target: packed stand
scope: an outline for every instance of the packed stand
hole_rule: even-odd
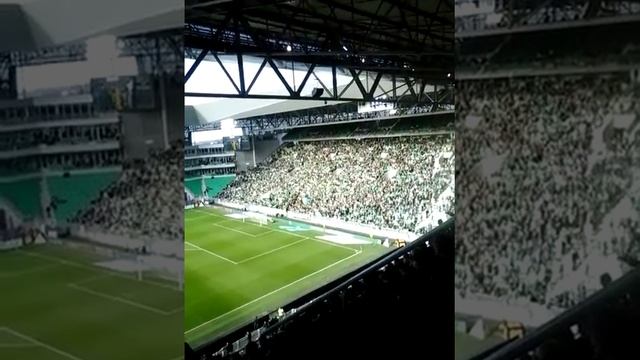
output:
[[[19,104],[12,106],[4,106],[0,107],[0,124],[5,126],[14,125],[23,125],[26,123],[38,123],[49,122],[73,119],[83,119],[99,117],[103,115],[112,116],[108,113],[100,113],[94,107],[93,102],[80,102],[76,103],[47,104],[41,105],[31,105]]]
[[[16,158],[0,159],[0,172],[4,175],[13,175],[39,172],[43,170],[54,171],[62,171],[84,169],[89,169],[120,166],[122,163],[122,151],[119,149],[65,153],[43,154],[39,154]]]
[[[116,141],[120,141],[120,124],[114,124],[93,125],[75,126],[68,126],[36,128],[26,130],[7,132],[0,132],[0,151],[8,151],[34,148],[44,146],[72,145]]]
[[[453,132],[453,117],[451,113],[447,115],[431,115],[427,117],[415,117],[362,122],[311,127],[297,128],[290,131],[283,137],[283,141],[292,140],[313,139],[347,137],[374,137],[382,135],[403,134],[427,134],[435,132]]]
[[[599,288],[597,279],[604,274],[614,275],[629,268],[620,258],[637,259],[640,253],[639,232],[640,187],[632,185],[638,183],[640,152],[638,88],[622,77],[600,75],[501,79],[462,82],[459,87],[457,133],[457,166],[458,238],[456,244],[456,288],[460,295],[487,294],[511,301],[524,301],[564,308],[574,305]]]
[[[182,142],[174,142],[168,150],[152,152],[147,159],[125,162],[121,176],[114,184],[102,191],[98,198],[92,202],[89,208],[77,216],[73,221],[88,227],[94,227],[110,233],[139,238],[178,240],[182,238],[183,232],[183,223],[181,214],[175,210],[184,206],[183,174],[184,158]]]
[[[308,142],[282,147],[265,163],[238,176],[220,195],[220,199],[238,203],[261,205],[279,209],[334,218],[355,223],[372,225],[383,228],[420,233],[426,228],[425,221],[430,218],[433,206],[447,189],[453,186],[454,169],[453,142],[451,135],[375,138]],[[453,208],[452,202],[447,210],[451,212]]]
[[[253,119],[268,119],[274,123],[285,122],[296,124],[305,123],[324,124],[335,123],[335,130],[339,131],[340,123],[345,121],[366,120],[381,120],[387,118],[393,118],[404,115],[415,115],[440,111],[453,110],[453,106],[449,104],[442,104],[438,106],[430,104],[428,105],[416,105],[409,107],[401,107],[376,111],[360,112],[356,110],[340,110],[333,112],[306,114],[301,115],[297,113],[285,113],[254,118],[241,119],[241,121],[249,121]]]
[[[204,166],[215,166],[231,164],[235,166],[233,161],[235,161],[233,156],[213,156],[209,157],[197,158],[185,159],[185,168]]]
[[[514,26],[517,19],[517,26],[526,26],[572,22],[587,19],[638,14],[640,6],[632,2],[626,1],[578,1],[560,5],[555,2],[548,2],[541,6],[536,3],[528,2],[513,3],[510,9],[506,3],[501,6],[497,3],[490,9],[485,3],[472,0],[455,0],[456,13],[455,32],[464,32],[508,28]]]

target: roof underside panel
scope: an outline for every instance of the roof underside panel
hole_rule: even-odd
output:
[[[0,40],[0,51],[14,50],[26,51],[80,41],[90,37],[105,34],[120,36],[131,35],[182,27],[184,23],[184,9],[182,0],[156,0],[147,2],[123,0],[102,1],[98,0],[35,0],[16,4],[0,4],[0,32],[13,35]]]
[[[186,21],[185,46],[196,48],[208,48],[219,53],[240,53],[262,55],[268,53],[275,58],[284,58],[309,63],[309,57],[314,57],[313,62],[331,64],[358,64],[365,57],[364,65],[401,68],[405,65],[432,77],[435,72],[446,73],[453,72],[454,13],[452,0],[312,0],[266,1],[248,0],[240,2],[193,0],[186,3]],[[287,45],[291,45],[291,54],[286,51]]]

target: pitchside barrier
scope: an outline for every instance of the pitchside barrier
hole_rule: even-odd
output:
[[[47,241],[48,236],[55,236],[58,234],[54,231],[50,234],[46,234],[47,229],[44,226],[39,228],[32,228],[25,231],[21,231],[14,229],[0,232],[0,251],[16,249],[26,245],[41,244]]]
[[[263,206],[239,204],[225,201],[215,200],[215,204],[234,209],[243,211],[247,211],[259,213],[274,217],[278,216],[282,216],[292,220],[300,221],[314,225],[355,233],[362,234],[366,236],[379,238],[400,239],[410,242],[420,237],[420,235],[410,232],[402,232],[395,230],[378,228],[373,226],[348,222],[336,219],[317,216],[267,207]]]
[[[137,236],[133,237],[108,233],[98,228],[87,227],[82,225],[74,224],[70,227],[71,234],[76,237],[86,239],[98,243],[110,246],[134,250],[146,246],[147,252],[171,257],[184,258],[184,245],[181,239],[161,239],[150,237]]]
[[[15,249],[21,247],[22,245],[22,239],[9,239],[11,240],[0,241],[0,251],[7,250]]]
[[[623,299],[627,306],[632,306],[629,302],[638,298],[638,289],[640,289],[640,268],[635,268],[601,290],[595,293],[582,302],[560,314],[556,317],[530,332],[523,337],[508,344],[482,357],[478,357],[473,359],[496,360],[502,360],[515,359],[538,347],[546,341],[552,339],[557,339],[557,335],[563,331],[572,331],[574,326],[598,315],[606,309],[611,310],[614,304],[619,305]],[[628,351],[634,344],[629,344]],[[633,355],[627,358],[638,358]],[[636,309],[637,303],[632,305]]]
[[[532,303],[525,300],[521,302],[506,302],[502,299],[495,298],[487,295],[469,295],[464,298],[457,294],[455,296],[455,309],[456,313],[480,317],[497,321],[507,320],[521,323],[526,327],[537,327],[545,323],[555,317],[563,311],[560,309],[550,309],[542,305]]]

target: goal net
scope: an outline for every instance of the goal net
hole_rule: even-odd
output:
[[[267,225],[274,221],[270,216],[261,213],[248,211],[242,211],[244,212],[234,213],[230,215],[230,216],[242,221],[243,222],[247,222],[257,224],[263,226]]]
[[[119,254],[113,258],[95,263],[95,265],[100,266],[115,271],[128,274],[140,281],[146,281],[159,282],[166,286],[181,290],[183,289],[183,261],[180,259],[158,255],[128,254]]]

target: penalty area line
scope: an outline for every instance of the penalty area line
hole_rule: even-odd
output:
[[[172,314],[179,310],[165,311],[146,305],[130,300],[90,289],[82,286],[71,283],[69,283],[66,285],[76,290],[80,291],[109,300],[117,302],[135,307],[152,312],[156,314],[167,316]]]
[[[190,242],[185,242],[185,244],[189,244],[188,245],[193,247],[198,250],[202,251],[213,256],[217,257],[221,259],[229,262],[235,265],[239,264],[238,263],[223,256],[217,254],[213,252],[198,246]]]
[[[244,259],[238,262],[238,264],[239,264],[258,258],[272,253],[292,246],[304,241],[308,239],[307,238],[303,238],[294,242],[278,247],[260,254]]]

